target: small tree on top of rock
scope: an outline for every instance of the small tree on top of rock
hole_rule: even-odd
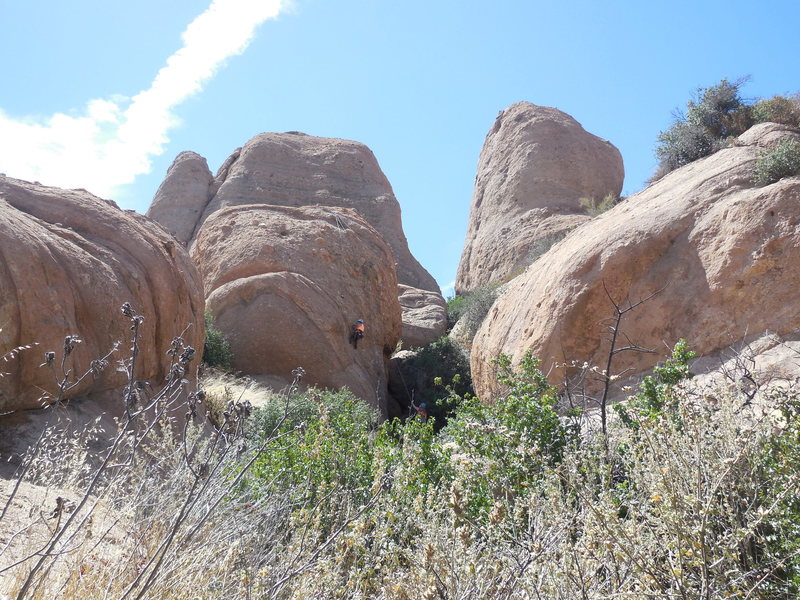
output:
[[[715,86],[697,89],[697,100],[692,100],[687,103],[687,112],[676,114],[676,121],[667,129],[659,134],[656,155],[659,160],[658,168],[652,179],[656,180],[673,170],[705,156],[709,155],[723,147],[728,138],[740,135],[754,123],[751,106],[741,98],[739,92],[740,88],[748,79],[744,78],[733,82],[724,79]]]

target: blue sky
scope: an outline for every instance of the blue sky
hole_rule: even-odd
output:
[[[66,187],[82,187],[144,213],[171,162],[181,150],[194,150],[207,158],[212,171],[237,147],[259,132],[297,130],[314,135],[351,139],[366,143],[376,155],[402,207],[404,228],[412,251],[444,288],[453,280],[463,244],[478,154],[498,111],[519,100],[560,108],[574,117],[589,131],[611,141],[622,152],[626,173],[623,194],[638,192],[655,167],[653,148],[658,134],[698,88],[750,74],[742,95],[756,99],[800,90],[800,2],[793,0],[757,2],[735,0],[651,1],[423,0],[292,0],[216,0],[212,14],[209,0],[122,2],[118,0],[0,0],[2,83],[0,90],[0,173]],[[193,35],[181,36],[193,21]]]

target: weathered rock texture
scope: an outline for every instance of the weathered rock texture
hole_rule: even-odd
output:
[[[147,213],[170,231],[184,244],[191,245],[203,222],[216,212],[231,206],[255,205],[297,207],[310,206],[344,207],[353,209],[383,236],[391,249],[399,283],[418,290],[415,299],[402,301],[405,329],[403,336],[413,346],[436,340],[444,332],[440,325],[440,308],[444,302],[436,282],[411,254],[402,228],[400,208],[390,185],[371,151],[364,145],[354,141],[315,137],[295,132],[260,134],[232,153],[213,178],[204,159],[193,152],[181,153],[170,168]],[[431,301],[428,307],[418,305],[421,298]]]
[[[204,278],[208,306],[220,330],[226,333],[235,357],[234,368],[252,375],[290,380],[292,370],[301,365],[306,371],[305,383],[337,389],[345,386],[387,414],[387,363],[401,335],[401,313],[397,295],[397,282],[391,250],[378,232],[354,210],[340,208],[243,205],[216,210],[201,226],[191,252]],[[359,318],[366,320],[366,334],[355,350],[348,340],[352,324]]]
[[[212,181],[202,158],[193,153],[183,153],[176,158],[148,213],[170,230],[178,232],[186,238],[186,231],[195,230],[215,211],[232,206],[257,204],[294,207],[309,206],[347,207],[355,210],[384,237],[394,253],[400,283],[426,290],[440,292],[436,282],[411,254],[402,228],[400,208],[390,184],[369,148],[355,141],[317,137],[295,132],[285,133],[265,133],[255,136],[228,158]],[[198,207],[205,196],[204,209],[198,219]]]
[[[403,348],[411,348],[424,346],[438,339],[444,335],[448,326],[447,304],[439,293],[407,286],[400,284],[398,288],[398,294],[403,316],[403,324],[401,337]]]
[[[147,216],[161,224],[181,242],[186,245],[191,241],[196,226],[215,190],[214,179],[208,167],[206,159],[193,152],[186,151],[179,154],[170,167],[164,180],[161,184],[147,212]]]
[[[519,102],[500,112],[486,139],[480,155],[465,244],[456,279],[456,292],[464,293],[489,283],[506,281],[522,272],[551,242],[590,218],[580,204],[580,198],[593,198],[598,201],[608,194],[620,195],[624,174],[621,154],[611,143],[587,132],[570,116],[554,108]]]
[[[752,186],[753,164],[760,150],[784,136],[800,137],[780,125],[761,124],[742,135],[735,145],[673,172],[572,233],[537,263],[537,268],[512,281],[494,305],[473,342],[471,362],[475,388],[480,395],[488,395],[495,386],[490,360],[503,351],[518,360],[528,348],[543,360],[543,367],[555,383],[562,380],[561,362],[572,360],[586,361],[604,367],[608,349],[606,320],[615,313],[604,289],[624,306],[667,286],[662,292],[624,317],[621,328],[631,342],[660,351],[659,355],[625,352],[616,355],[612,371],[641,372],[649,368],[682,336],[701,356],[712,353],[745,337],[769,329],[780,334],[796,330],[800,325],[797,291],[800,281],[800,177],[787,178],[766,187]]]
[[[200,278],[186,251],[160,227],[143,216],[119,209],[113,202],[100,199],[82,190],[62,190],[0,176],[0,350],[0,357],[19,345],[38,343],[35,348],[21,352],[17,358],[0,364],[0,370],[8,374],[0,378],[0,411],[41,407],[42,392],[55,393],[53,373],[42,365],[44,351],[56,351],[56,365],[60,365],[65,335],[76,334],[83,340],[66,362],[73,376],[85,373],[92,360],[102,357],[117,342],[122,342],[112,362],[129,355],[130,322],[119,313],[122,303],[129,302],[145,318],[136,373],[137,380],[161,379],[167,366],[164,353],[173,337],[180,334],[187,325],[192,324],[183,338],[200,351],[204,335],[203,320],[204,301]],[[126,378],[112,365],[96,378],[90,377],[70,391],[69,398],[123,386]]]

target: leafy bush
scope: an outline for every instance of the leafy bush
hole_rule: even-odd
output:
[[[754,104],[752,110],[752,114],[756,123],[771,122],[787,125],[794,127],[800,127],[800,98],[796,96],[789,98],[779,95],[772,98],[759,101]]]
[[[455,295],[447,300],[448,326],[448,331],[452,329],[453,327],[465,312],[467,308],[467,300],[465,295]]]
[[[362,503],[368,497],[373,478],[372,465],[373,430],[378,426],[378,413],[345,389],[337,392],[313,390],[291,395],[286,404],[278,403],[255,411],[256,428],[253,442],[261,444],[265,434],[274,438],[253,466],[252,472],[256,480],[275,482],[290,493],[293,502],[299,505],[323,503],[331,510],[342,498],[328,496],[335,489],[344,489],[354,496],[347,499]]]
[[[581,207],[591,216],[596,216],[612,208],[620,201],[620,198],[613,194],[608,194],[599,201],[599,204],[595,198],[581,198],[579,202]]]
[[[416,418],[378,424],[375,411],[347,391],[265,395],[267,407],[253,411],[247,402],[232,401],[223,422],[209,436],[191,415],[202,416],[203,389],[189,394],[184,376],[193,354],[179,344],[173,350],[166,387],[133,398],[131,378],[125,397],[127,416],[99,456],[86,456],[86,440],[99,438],[96,431],[65,431],[58,406],[0,506],[0,595],[28,600],[98,598],[383,598],[393,600],[420,598],[745,598],[767,600],[798,597],[800,579],[800,400],[790,384],[779,386],[759,403],[741,395],[739,374],[732,374],[731,385],[694,389],[688,368],[691,353],[683,341],[626,406],[627,423],[611,419],[606,439],[572,428],[554,410],[558,396],[529,353],[515,369],[506,356],[497,360],[502,393],[482,400],[452,392],[453,413],[443,430]],[[30,481],[73,488],[48,505],[24,506]],[[172,414],[187,415],[187,428],[164,427]],[[131,314],[134,350],[140,316]]]
[[[210,311],[206,310],[205,315],[205,324],[206,336],[204,346],[202,359],[204,363],[210,367],[218,368],[224,370],[229,370],[233,362],[234,356],[229,343],[221,332],[214,327],[213,316]]]
[[[548,251],[557,243],[564,239],[569,231],[561,231],[563,232],[554,233],[547,235],[537,240],[529,249],[525,260],[526,266],[531,264]]]
[[[681,382],[691,379],[693,375],[689,368],[689,363],[697,354],[689,349],[686,340],[681,339],[675,345],[670,356],[663,365],[656,366],[653,370],[653,375],[645,377],[640,386],[639,392],[626,403],[615,404],[614,407],[624,424],[635,430],[639,429],[643,421],[650,423],[657,421],[666,415],[673,417],[677,414],[677,399],[675,386]]]
[[[754,169],[753,182],[757,185],[761,186],[776,182],[782,178],[800,174],[800,142],[790,139],[782,139],[774,149],[763,151],[757,160]]]
[[[761,506],[776,506],[774,518],[766,521],[760,532],[769,547],[770,554],[789,558],[781,565],[780,574],[788,584],[784,592],[793,597],[800,595],[800,496],[792,491],[796,483],[797,475],[800,471],[800,398],[791,392],[777,395],[769,400],[782,411],[782,420],[776,427],[777,434],[770,437],[760,458],[763,478],[773,483],[763,489],[758,499]],[[777,585],[775,590],[778,594],[782,591]]]
[[[447,335],[432,343],[415,351],[410,357],[402,361],[398,366],[403,383],[403,389],[393,390],[395,397],[405,397],[409,403],[413,400],[414,404],[426,403],[428,414],[435,419],[437,427],[441,426],[449,416],[453,406],[454,395],[460,397],[473,394],[472,382],[470,372],[469,358],[465,351]]]
[[[685,116],[680,113],[669,128],[659,134],[655,153],[660,162],[654,180],[673,170],[712,153],[724,146],[728,138],[739,135],[748,129],[753,123],[750,106],[739,96],[739,91],[745,80],[730,82],[724,78],[719,84],[697,91],[698,99],[687,102],[687,110]]]
[[[460,457],[460,469],[466,494],[465,505],[473,518],[486,517],[496,502],[511,503],[520,495],[527,495],[527,488],[544,469],[560,462],[572,432],[562,424],[555,410],[558,395],[539,368],[539,362],[528,351],[517,369],[512,369],[510,357],[502,355],[495,361],[498,368],[497,380],[505,386],[505,391],[488,404],[474,397],[465,398],[442,432],[442,437],[454,446],[454,450]]]
[[[477,288],[462,296],[457,296],[448,303],[448,308],[453,305],[453,314],[449,313],[449,321],[456,322],[463,319],[464,323],[464,332],[469,340],[473,338],[492,306],[498,295],[499,284],[488,284]]]

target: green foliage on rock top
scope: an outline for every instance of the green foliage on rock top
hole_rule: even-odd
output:
[[[679,114],[671,126],[659,134],[655,153],[660,162],[654,180],[671,171],[712,153],[724,146],[728,138],[739,135],[745,131],[754,123],[751,108],[740,96],[739,91],[745,80],[733,82],[723,79],[719,84],[706,88],[702,88],[697,91],[697,99],[688,102],[685,115]]]
[[[789,139],[783,139],[773,148],[762,152],[757,159],[754,169],[753,182],[757,185],[762,186],[776,182],[785,177],[800,175],[800,141]]]
[[[752,108],[752,115],[756,123],[771,122],[787,125],[793,127],[800,127],[800,96],[796,95],[792,97],[787,97],[779,95],[772,98],[761,100],[755,103]]]
[[[745,100],[740,96],[740,88],[746,82],[746,78],[731,83],[726,79],[711,87],[698,89],[696,99],[688,102],[685,114],[679,113],[671,126],[659,134],[655,152],[660,164],[650,181],[655,181],[671,171],[713,153],[729,144],[731,139],[741,134],[756,123],[772,122],[800,128],[800,96],[787,97],[779,95],[752,103]]]
[[[594,198],[581,198],[579,201],[580,206],[584,209],[589,216],[597,216],[613,208],[621,199],[617,196],[613,194],[606,194],[598,203],[598,200]]]
[[[499,283],[492,283],[477,288],[463,295],[453,297],[448,302],[448,321],[451,329],[459,320],[464,320],[464,334],[471,340],[488,314],[499,293]]]

